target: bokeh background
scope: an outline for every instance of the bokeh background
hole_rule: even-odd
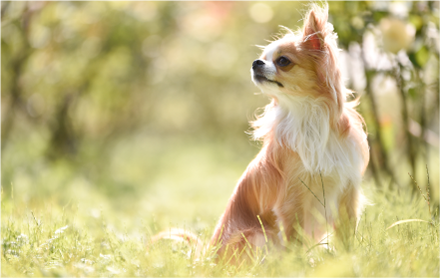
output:
[[[295,29],[300,28],[307,3],[300,2],[7,2],[1,1],[1,108],[2,196],[4,203],[19,203],[32,210],[49,211],[58,207],[73,207],[91,227],[104,218],[112,225],[125,227],[130,231],[144,232],[142,227],[158,229],[188,223],[193,229],[211,227],[220,215],[237,180],[259,149],[259,143],[250,141],[246,131],[257,110],[269,102],[250,81],[250,65],[261,53],[257,45],[265,45],[281,31],[280,25]],[[432,205],[438,207],[439,155],[439,2],[358,2],[329,2],[330,20],[338,34],[342,65],[347,84],[361,99],[359,110],[366,120],[372,159],[365,177],[366,193],[390,187],[395,194],[404,191],[419,192],[408,173],[425,189],[428,184],[428,171]]]

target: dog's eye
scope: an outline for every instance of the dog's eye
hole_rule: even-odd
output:
[[[284,67],[289,65],[290,64],[291,64],[290,60],[283,56],[279,57],[276,61],[277,65],[281,67]]]

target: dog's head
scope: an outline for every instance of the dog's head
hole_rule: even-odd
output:
[[[342,105],[345,100],[345,95],[341,87],[342,83],[337,58],[338,52],[336,40],[337,36],[333,32],[333,26],[327,22],[328,14],[328,10],[327,6],[321,7],[317,5],[312,5],[304,20],[304,26],[302,30],[294,32],[286,28],[288,32],[284,37],[271,43],[265,47],[261,57],[252,63],[251,73],[253,82],[266,94],[276,99],[278,99],[284,95],[291,96],[309,96],[315,98],[322,97],[332,99],[337,106]]]

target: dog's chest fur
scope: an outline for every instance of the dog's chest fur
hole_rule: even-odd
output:
[[[306,233],[313,233],[318,241],[323,235],[325,230],[322,224],[324,214],[324,193],[322,189],[324,186],[327,217],[327,222],[331,223],[336,216],[339,200],[348,186],[360,187],[361,171],[364,162],[360,148],[355,137],[356,125],[352,126],[347,135],[343,136],[329,124],[329,113],[324,106],[315,100],[306,98],[292,100],[281,105],[272,106],[266,110],[263,117],[258,120],[256,130],[254,134],[255,138],[272,138],[272,144],[277,146],[278,152],[282,152],[282,166],[285,176],[285,194],[280,194],[273,210],[278,222],[292,226],[295,222],[299,222]],[[316,195],[315,198],[310,190]],[[320,199],[320,203],[316,197]]]
[[[270,133],[272,138],[283,148],[289,149],[298,154],[297,157],[292,157],[295,166],[299,166],[296,160],[300,159],[302,164],[303,172],[312,175],[321,173],[324,176],[338,176],[340,180],[347,179],[355,181],[361,178],[360,171],[363,167],[362,151],[359,149],[359,145],[353,133],[359,132],[356,125],[352,125],[351,129],[346,136],[341,136],[338,131],[329,122],[329,112],[324,105],[320,104],[319,100],[315,100],[306,97],[302,98],[297,98],[279,105],[269,107],[265,112],[261,118],[254,123],[255,128],[254,137],[256,139],[266,138]]]

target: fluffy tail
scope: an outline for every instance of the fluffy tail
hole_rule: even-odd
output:
[[[203,249],[203,244],[197,236],[189,231],[183,229],[175,228],[171,228],[171,229],[161,232],[151,238],[151,243],[154,244],[154,242],[164,239],[167,239],[172,240],[178,242],[185,242],[190,246],[194,248],[196,257],[199,257]]]

